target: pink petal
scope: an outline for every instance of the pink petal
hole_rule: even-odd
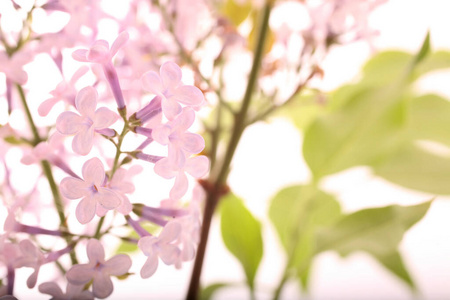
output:
[[[202,155],[198,156],[188,159],[185,166],[185,171],[195,178],[200,178],[205,175],[208,172],[209,168],[209,161],[207,157]]]
[[[31,289],[35,286],[37,281],[38,271],[40,269],[38,269],[32,273],[27,280],[27,287]]]
[[[114,209],[118,207],[121,203],[121,201],[117,194],[110,190],[106,188],[99,188],[97,193],[94,194],[94,195],[96,202],[100,203],[105,209]]]
[[[181,113],[182,109],[180,104],[177,103],[179,102],[174,101],[173,98],[163,98],[162,103],[162,110],[164,114],[168,120],[172,120],[176,118],[175,117]]]
[[[29,240],[22,240],[21,242],[20,240],[19,246],[22,253],[27,256],[35,257],[36,255],[36,246]]]
[[[121,196],[123,197],[120,197],[122,202],[121,203],[116,209],[118,212],[124,215],[128,215],[132,210],[132,205],[128,198],[125,196]]]
[[[97,272],[94,274],[93,289],[93,293],[96,298],[100,298],[101,299],[106,298],[112,294],[113,290],[113,284],[110,278],[107,273],[101,272]]]
[[[152,131],[152,138],[157,142],[163,145],[167,145],[169,142],[169,136],[171,133],[171,127],[167,125],[162,125],[160,126],[159,126],[153,130]]]
[[[167,265],[169,265],[174,264],[177,260],[180,254],[180,249],[173,245],[167,244],[163,246],[160,253],[160,257],[163,262]]]
[[[145,279],[150,277],[156,272],[158,265],[158,259],[156,255],[155,255],[148,257],[148,258],[144,264],[140,272],[141,277]]]
[[[151,256],[155,255],[153,248],[158,239],[153,236],[147,236],[140,238],[138,242],[138,246],[144,254],[145,255],[150,257]]]
[[[70,80],[70,85],[72,85],[73,86],[82,76],[88,72],[89,69],[90,68],[84,65],[84,66],[81,67],[73,74],[71,79]]]
[[[85,284],[91,280],[94,276],[94,272],[93,268],[88,265],[84,264],[78,265],[76,265],[72,266],[66,274],[66,277],[68,281],[72,284],[77,285],[81,285]]]
[[[71,177],[67,177],[62,180],[60,184],[60,188],[61,194],[65,197],[69,199],[78,199],[88,195],[90,192],[90,185],[84,181],[80,179]]]
[[[170,162],[168,158],[164,158],[156,162],[154,169],[155,173],[164,178],[169,179],[170,179],[176,176],[178,172],[173,170],[173,166]]]
[[[76,60],[82,62],[88,62],[87,56],[88,52],[88,50],[84,49],[77,49],[79,50],[75,50],[72,54],[72,57]]]
[[[91,151],[93,144],[94,133],[94,129],[90,125],[89,127],[85,125],[84,125],[79,132],[75,136],[72,142],[72,148],[75,153],[82,155],[87,155]]]
[[[186,154],[182,151],[180,147],[179,147],[173,143],[170,143],[168,147],[168,158],[170,162],[172,165],[173,170],[180,170],[184,167],[186,160]]]
[[[96,89],[90,86],[87,86],[78,92],[77,96],[75,101],[77,110],[79,111],[82,116],[87,116],[93,118],[94,114],[97,104],[98,93],[97,93]]]
[[[176,131],[180,132],[184,132],[188,130],[194,122],[195,120],[195,112],[190,108],[184,108],[182,112],[176,119],[174,122],[173,126]]]
[[[109,127],[111,125],[116,122],[119,117],[118,115],[109,109],[105,107],[102,107],[95,111],[95,114],[93,120],[93,125],[94,129],[101,129]]]
[[[91,221],[94,217],[95,215],[96,205],[96,201],[91,197],[84,197],[77,206],[76,211],[76,216],[78,221],[82,224],[86,224]]]
[[[131,258],[128,255],[124,254],[119,254],[106,261],[104,265],[103,271],[112,276],[119,276],[127,273],[130,268],[132,264]]]
[[[87,183],[91,184],[95,184],[98,188],[102,185],[106,175],[105,174],[104,167],[102,163],[98,158],[95,157],[85,162],[82,169],[82,173],[83,177]]]
[[[177,200],[184,196],[187,191],[188,186],[188,182],[187,177],[184,173],[185,172],[179,172],[177,176],[176,177],[174,185],[170,191],[169,195],[171,199]]]
[[[109,44],[107,41],[103,40],[98,40],[94,42],[94,43],[88,51],[87,54],[87,60],[91,62],[102,63],[106,61],[110,58],[109,55]]]
[[[169,61],[170,62],[166,62],[161,66],[160,70],[160,74],[163,85],[166,89],[174,89],[180,84],[182,76],[182,72],[180,68],[177,64],[174,63]]]
[[[63,293],[60,287],[54,282],[46,282],[41,284],[40,284],[38,289],[40,293],[47,294],[53,296],[53,298],[58,299],[63,299],[64,294]]]
[[[180,223],[172,221],[172,222],[167,223],[165,227],[163,229],[158,238],[159,242],[164,243],[169,243],[177,239],[182,231],[182,227]]]
[[[156,95],[161,95],[164,91],[164,89],[161,80],[159,76],[156,72],[152,71],[149,71],[142,75],[141,80],[141,84],[144,89]]]
[[[80,129],[81,131],[83,118],[74,112],[67,111],[62,113],[58,116],[56,123],[56,129],[62,134],[67,135],[71,135],[76,134]]]
[[[191,154],[195,154],[199,153],[203,150],[205,146],[205,142],[202,136],[192,133],[186,133],[182,135],[181,139],[182,143],[182,147],[183,149]]]
[[[193,106],[201,104],[204,99],[204,96],[202,92],[196,87],[194,86],[184,85],[177,88],[173,92],[173,98],[177,101],[183,104]]]
[[[95,265],[98,263],[104,264],[105,260],[105,254],[104,249],[102,245],[99,240],[95,239],[90,239],[87,244],[87,253],[90,263]]]
[[[123,45],[127,42],[129,38],[129,34],[125,31],[119,34],[119,35],[113,43],[110,50],[110,56],[111,58],[116,54],[119,49],[123,47]]]
[[[47,115],[55,104],[60,100],[57,98],[50,98],[41,103],[39,107],[38,108],[38,112],[40,116],[47,116]]]

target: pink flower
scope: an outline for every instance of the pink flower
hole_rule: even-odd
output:
[[[67,135],[75,135],[72,144],[73,151],[81,155],[87,155],[92,148],[93,144],[94,131],[105,129],[111,125],[118,119],[118,115],[107,108],[102,107],[96,110],[98,94],[96,90],[92,87],[84,87],[78,94],[75,101],[76,107],[81,116],[73,112],[68,111],[63,113],[57,118],[56,125],[57,130],[62,134]]]
[[[105,260],[105,255],[104,248],[98,240],[94,239],[89,239],[87,246],[87,255],[90,263],[74,265],[66,274],[68,280],[71,284],[80,285],[84,285],[93,279],[93,293],[95,297],[104,299],[113,293],[113,285],[110,276],[119,276],[127,273],[131,266],[132,262],[129,256],[124,254],[119,254],[106,261]]]
[[[74,285],[70,283],[67,284],[66,293],[64,293],[58,285],[54,282],[46,282],[39,285],[39,290],[41,293],[51,295],[53,300],[74,300],[78,299],[83,300],[89,300],[94,299],[91,291],[85,290],[83,285]]]
[[[180,168],[172,163],[168,158],[164,158],[156,162],[154,169],[155,173],[167,179],[175,178],[175,182],[170,192],[170,198],[175,200],[179,199],[186,193],[188,186],[188,180],[185,172],[189,173],[189,174],[195,178],[199,178],[203,176],[208,172],[209,166],[209,159],[205,156],[195,156],[187,159],[185,165]]]
[[[21,255],[16,259],[15,263],[15,267],[30,267],[34,269],[34,271],[27,280],[27,284],[28,288],[32,288],[35,286],[40,268],[42,264],[46,263],[45,257],[39,249],[29,240],[22,240],[19,244],[20,251]]]
[[[167,119],[172,120],[183,110],[179,103],[186,105],[193,106],[199,105],[203,101],[204,97],[201,91],[196,86],[183,85],[181,80],[182,76],[182,72],[179,66],[172,62],[165,62],[160,69],[160,75],[153,71],[150,71],[142,75],[141,82],[144,89],[162,98],[162,110]]]
[[[145,236],[140,239],[138,243],[138,246],[144,254],[148,257],[141,270],[140,274],[142,278],[148,278],[154,274],[158,266],[158,257],[167,265],[173,264],[177,261],[180,254],[180,250],[174,243],[182,230],[181,224],[175,221],[170,221],[164,228],[158,237],[152,236]]]
[[[60,189],[63,196],[71,200],[82,198],[76,209],[76,217],[81,224],[85,224],[93,219],[96,211],[97,204],[108,210],[117,208],[121,203],[120,197],[110,189],[103,187],[105,180],[105,173],[103,165],[98,158],[93,158],[85,162],[82,169],[82,173],[84,180],[71,177],[67,177],[62,180],[60,184]]]
[[[27,52],[22,51],[15,54],[10,58],[5,51],[0,51],[0,72],[2,72],[7,76],[5,77],[15,83],[22,85],[26,83],[28,79],[27,73],[23,70],[23,66],[28,63],[32,61],[32,56]]]
[[[46,116],[52,108],[56,103],[62,100],[71,105],[75,105],[75,99],[76,95],[75,84],[88,70],[88,66],[83,66],[76,71],[68,83],[65,79],[59,83],[54,90],[50,92],[53,97],[46,100],[39,106],[38,111],[40,116]]]
[[[201,152],[205,146],[204,140],[200,135],[188,132],[185,131],[192,125],[195,119],[195,112],[190,108],[184,108],[181,114],[177,116],[174,120],[166,124],[159,126],[152,131],[152,138],[159,143],[163,145],[168,145],[168,157],[171,162],[180,167],[184,166],[186,155],[196,154]]]

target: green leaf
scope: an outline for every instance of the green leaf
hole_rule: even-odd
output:
[[[348,215],[341,219],[335,224],[327,228],[320,230],[317,241],[317,248],[318,252],[330,250],[334,250],[345,256],[355,251],[364,251],[370,253],[392,272],[412,287],[414,286],[412,279],[404,265],[400,256],[397,251],[398,246],[403,237],[404,233],[412,226],[424,217],[430,206],[432,201],[429,201],[418,205],[410,206],[403,206],[393,205],[380,208],[364,209]]]
[[[405,52],[397,51],[386,51],[378,54],[368,61],[363,68],[363,77],[361,81],[365,84],[363,85],[371,86],[380,87],[390,83],[397,80],[404,75],[405,71],[410,63],[413,57],[411,54]]]
[[[450,194],[450,157],[443,157],[432,153],[414,144],[410,144],[405,146],[389,159],[378,165],[373,166],[375,174],[399,185],[409,188],[435,194]]]
[[[298,129],[303,130],[307,128],[314,120],[326,110],[327,106],[325,102],[325,96],[318,93],[311,93],[298,93],[289,105],[284,106],[277,111],[277,115],[281,116],[288,117]]]
[[[261,225],[244,205],[243,201],[232,194],[229,194],[221,200],[221,205],[220,209],[221,215],[221,231],[224,242],[229,251],[240,261],[246,275],[249,286],[253,289],[254,279],[263,254],[263,244],[261,230]]]
[[[406,126],[406,112],[405,99],[401,96],[402,86],[395,85],[381,89],[363,89],[352,94],[352,98],[348,99],[346,104],[337,110],[319,117],[308,128],[305,133],[303,148],[304,157],[316,180],[326,175],[338,172],[357,165],[369,165],[395,152],[403,140]]]
[[[409,130],[412,139],[432,140],[450,146],[450,103],[448,100],[436,95],[428,94],[412,99],[410,105],[410,113]]]
[[[275,195],[271,202],[269,210],[269,216],[276,229],[278,234],[287,254],[290,267],[296,268],[303,286],[306,288],[308,277],[310,261],[315,250],[315,235],[317,228],[332,224],[341,216],[339,203],[331,196],[319,190],[314,186],[302,186],[298,185],[285,188]]]
[[[240,1],[242,4],[236,2],[236,0],[226,0],[221,9],[221,12],[231,21],[234,26],[238,27],[249,15],[252,9],[252,6],[251,1]]]
[[[423,61],[427,56],[430,52],[430,34],[428,31],[427,34],[422,44],[421,48],[414,58],[413,65],[413,67],[417,64]]]
[[[214,283],[202,289],[200,295],[200,299],[203,300],[207,300],[211,299],[214,293],[218,290],[222,288],[226,287],[230,285],[229,283]]]

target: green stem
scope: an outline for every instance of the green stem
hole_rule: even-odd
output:
[[[96,239],[99,239],[101,237],[100,234],[101,228],[104,222],[105,218],[105,216],[101,217],[96,229],[96,231],[94,235],[95,240]]]
[[[224,183],[226,182],[231,161],[233,157],[238,143],[246,126],[246,118],[255,86],[258,77],[258,73],[262,59],[265,42],[268,30],[269,17],[273,3],[269,0],[265,5],[254,55],[253,63],[249,79],[240,110],[236,115],[233,131],[229,142],[223,162],[217,176],[211,189],[207,190],[208,195],[206,200],[201,231],[201,235],[190,283],[186,299],[199,299],[200,277],[212,218],[218,202],[224,191]]]
[[[34,140],[34,145],[36,145],[42,141],[41,137],[40,137],[36,126],[33,119],[27,103],[23,89],[19,84],[16,84],[20,97],[21,101],[25,110],[27,118],[33,134]]]

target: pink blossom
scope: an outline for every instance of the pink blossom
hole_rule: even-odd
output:
[[[195,112],[190,108],[184,108],[181,114],[177,116],[174,120],[166,124],[159,126],[152,131],[152,138],[159,143],[163,145],[168,145],[168,159],[180,168],[184,165],[186,155],[196,154],[201,152],[205,146],[204,140],[200,135],[188,132],[185,131],[192,125],[195,119]]]
[[[95,214],[97,205],[101,205],[103,208],[108,210],[117,208],[121,204],[121,200],[119,196],[109,188],[103,187],[105,180],[105,173],[103,165],[98,158],[93,158],[85,162],[82,169],[82,173],[84,180],[71,177],[67,177],[62,180],[60,184],[60,189],[63,196],[71,200],[82,198],[76,209],[76,217],[80,223],[85,224],[92,220]]]
[[[130,268],[132,263],[130,257],[124,254],[118,254],[106,261],[105,260],[105,253],[102,245],[97,239],[89,239],[87,246],[87,255],[89,259],[89,263],[75,265],[67,272],[66,277],[71,284],[80,285],[84,285],[93,279],[93,295],[98,298],[107,298],[113,291],[113,285],[110,276],[120,276],[126,274]]]
[[[78,299],[83,300],[87,300],[94,299],[91,291],[85,290],[83,285],[74,285],[70,283],[67,284],[66,293],[64,293],[58,285],[54,282],[46,282],[39,285],[39,290],[41,293],[51,295],[53,300],[74,300]]]
[[[164,158],[156,162],[154,169],[155,173],[167,179],[175,178],[175,182],[170,192],[170,198],[175,199],[173,200],[179,199],[186,193],[188,186],[188,180],[186,174],[186,172],[195,178],[199,178],[203,176],[208,172],[209,166],[209,159],[205,156],[201,155],[186,159],[186,163],[180,168],[172,163],[168,158]]]
[[[118,115],[107,108],[103,107],[96,110],[98,94],[96,90],[92,87],[84,87],[78,94],[75,101],[76,107],[81,116],[73,112],[68,111],[63,113],[57,118],[56,125],[57,130],[62,134],[67,135],[75,135],[72,144],[73,151],[81,155],[87,155],[92,148],[93,144],[94,131],[98,131],[107,128],[111,125],[118,119]]]
[[[0,72],[2,72],[7,76],[5,77],[15,83],[22,85],[26,83],[28,79],[27,73],[23,70],[23,66],[28,63],[32,61],[32,56],[27,52],[22,51],[15,54],[10,58],[5,51],[0,51]]]
[[[37,278],[40,268],[42,264],[46,263],[45,257],[41,251],[29,240],[22,240],[19,244],[20,251],[21,255],[16,259],[15,263],[15,267],[30,267],[34,269],[34,272],[28,277],[27,284],[28,288],[33,288],[36,284]]]
[[[56,103],[62,100],[71,105],[75,106],[75,99],[76,95],[75,84],[88,70],[88,67],[84,66],[76,71],[68,83],[65,79],[59,83],[54,90],[49,93],[53,96],[46,100],[39,106],[38,111],[41,116],[46,116],[52,108]]]
[[[166,62],[161,66],[159,76],[155,71],[150,71],[142,75],[141,82],[144,89],[162,98],[162,110],[167,119],[172,120],[179,114],[181,113],[182,109],[180,103],[185,105],[194,106],[201,104],[204,98],[203,94],[197,87],[188,85],[183,85],[181,80],[182,76],[182,72],[179,66],[172,62]]]
[[[174,243],[182,230],[181,224],[175,221],[170,221],[163,229],[158,237],[152,236],[145,236],[140,239],[138,243],[138,246],[144,254],[148,257],[141,270],[140,274],[142,278],[148,278],[156,272],[158,265],[158,257],[167,265],[175,264],[180,254],[180,250]]]

